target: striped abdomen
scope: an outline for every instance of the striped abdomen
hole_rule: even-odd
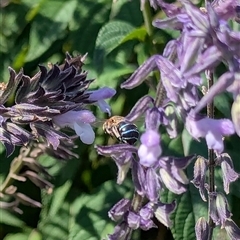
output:
[[[129,143],[127,144],[133,145],[135,144],[139,137],[139,132],[136,125],[132,123],[124,121],[123,121],[118,124],[119,137],[119,141],[125,143]]]

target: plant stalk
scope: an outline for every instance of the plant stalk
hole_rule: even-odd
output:
[[[215,158],[213,149],[208,149],[209,173],[209,187],[208,204],[208,208],[210,213],[210,207],[212,206],[213,196],[212,194],[215,190]],[[208,92],[211,87],[212,87],[214,83],[214,79],[213,72],[211,72],[207,70],[206,73],[207,80],[208,86],[207,85]],[[209,223],[209,231],[208,240],[212,240],[213,230],[215,226],[215,225],[212,218],[211,217],[209,213],[208,225]],[[208,117],[213,119],[214,117],[214,102],[212,102],[207,105],[207,115]]]

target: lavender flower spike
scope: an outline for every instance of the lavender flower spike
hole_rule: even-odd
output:
[[[0,92],[0,114],[2,118],[0,120],[0,140],[5,146],[9,156],[14,150],[15,145],[26,145],[33,137],[37,139],[43,137],[54,149],[58,148],[62,140],[67,141],[71,141],[71,139],[59,129],[55,129],[55,124],[62,128],[67,126],[73,129],[84,143],[89,144],[93,143],[95,136],[91,124],[95,121],[95,117],[90,111],[85,109],[91,104],[98,104],[103,111],[110,113],[110,107],[104,101],[104,99],[113,96],[116,91],[107,87],[96,91],[88,91],[89,87],[94,79],[87,80],[87,72],[82,70],[83,62],[86,56],[78,56],[73,58],[67,52],[65,62],[63,65],[53,64],[49,64],[49,69],[43,66],[39,66],[40,70],[35,76],[31,77],[24,75],[22,70],[17,74],[13,69],[9,68],[10,76],[7,86],[1,85]],[[7,103],[13,95],[15,97],[11,107]],[[27,125],[31,128],[32,134],[22,127],[23,125]]]

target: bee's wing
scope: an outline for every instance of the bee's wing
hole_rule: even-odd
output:
[[[98,127],[102,127],[104,123],[106,120],[102,119],[96,119],[96,121],[90,124],[92,125],[92,126],[97,128]]]

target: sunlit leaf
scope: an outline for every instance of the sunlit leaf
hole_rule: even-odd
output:
[[[126,36],[122,41],[122,42],[126,42],[130,40],[134,40],[135,39],[140,41],[144,41],[145,37],[146,39],[147,33],[147,32],[145,28],[143,27],[135,29]]]
[[[118,21],[112,21],[103,26],[100,30],[96,41],[96,51],[101,51],[106,55],[121,44],[123,40],[129,33],[133,31],[134,27],[130,24],[126,22]],[[96,52],[97,56],[96,56],[98,59],[98,54]]]
[[[95,65],[99,68],[97,69],[102,69],[103,63],[104,63],[104,59],[106,56],[108,54],[113,50],[123,43],[123,39],[131,32],[133,31],[134,27],[130,24],[126,22],[120,21],[112,21],[103,26],[100,30],[97,37],[96,42],[94,57],[94,59]]]
[[[65,32],[68,25],[72,18],[77,4],[76,0],[67,1],[61,0],[57,1],[53,0],[48,0],[50,1],[45,1],[43,5],[39,8],[39,12],[33,20],[31,27],[30,35],[29,50],[25,61],[32,61],[40,56],[50,48],[55,41],[61,38],[66,34]]]

